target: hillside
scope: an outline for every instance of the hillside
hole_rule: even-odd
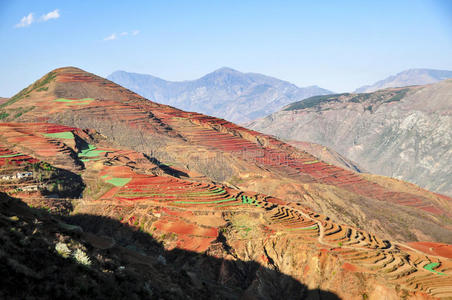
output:
[[[433,85],[384,90],[368,94],[345,94],[322,97],[315,97],[289,105],[279,112],[250,124],[250,128],[275,135],[281,138],[319,143],[328,146],[356,162],[365,169],[373,173],[398,178],[412,182],[435,192],[452,195],[452,155],[450,151],[452,143],[452,80],[447,80]]]
[[[242,123],[267,115],[278,110],[286,104],[316,95],[330,94],[330,91],[314,86],[300,88],[288,82],[256,73],[244,73],[228,68],[221,68],[196,80],[176,82],[168,81],[149,75],[117,71],[108,76],[108,79],[158,103],[167,104],[184,110],[193,111],[226,119],[233,122]]]
[[[321,160],[327,163],[346,169],[356,172],[361,172],[366,171],[354,162],[341,155],[335,151],[322,145],[314,143],[299,141],[287,141],[287,143],[301,150],[309,153]]]
[[[367,93],[376,91],[380,89],[418,85],[423,85],[435,83],[452,77],[452,71],[443,70],[425,69],[409,69],[388,77],[371,85],[366,85],[359,88],[355,90],[355,93]]]
[[[68,270],[79,270],[61,278],[57,285],[71,287],[71,274],[89,280],[73,293],[83,296],[98,285],[117,287],[110,292],[116,296],[129,289],[140,298],[146,292],[161,298],[224,299],[273,299],[277,298],[300,299],[380,299],[384,297],[415,299],[452,296],[452,261],[446,243],[451,243],[451,199],[403,182],[369,174],[360,174],[325,163],[313,156],[269,136],[243,128],[223,120],[154,103],[102,78],[75,68],[60,68],[49,73],[2,105],[6,123],[0,123],[0,179],[3,222],[14,230],[7,230],[9,260],[3,256],[2,274],[15,274],[4,293],[20,298],[22,290],[15,288],[13,284],[38,281],[49,277],[51,266],[65,265]],[[43,258],[27,261],[14,253],[30,253],[22,246],[33,232],[32,218],[41,220],[40,235],[48,246]],[[26,209],[15,209],[18,199],[32,207],[46,210],[45,215],[29,217],[22,222]],[[58,234],[62,227],[84,233],[77,235],[70,233]],[[60,225],[48,228],[48,213]],[[30,284],[22,291],[25,295],[34,285]],[[42,262],[47,262],[49,269],[41,269]]]

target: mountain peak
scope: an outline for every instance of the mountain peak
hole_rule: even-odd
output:
[[[212,72],[213,73],[241,73],[241,72],[236,70],[229,67],[224,66]]]
[[[401,87],[415,85],[422,85],[434,83],[445,79],[452,78],[452,71],[421,68],[412,68],[400,72],[394,75],[392,75],[382,80],[378,81],[371,85],[366,85],[359,88],[354,91],[358,93],[368,92],[372,92],[377,90],[382,89],[393,87]]]

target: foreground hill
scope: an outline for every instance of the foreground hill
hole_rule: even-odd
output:
[[[448,245],[433,243],[402,243],[386,240],[357,228],[333,222],[329,217],[314,212],[299,202],[290,202],[253,192],[247,192],[198,178],[192,178],[182,170],[155,164],[144,155],[133,151],[111,147],[105,137],[93,131],[45,123],[2,123],[0,127],[2,135],[0,165],[2,176],[0,199],[0,238],[2,245],[0,276],[2,285],[1,296],[5,298],[25,298],[30,295],[75,298],[102,298],[131,296],[136,298],[149,297],[171,299],[276,299],[282,297],[289,299],[378,299],[382,297],[416,299],[452,296],[452,254]],[[27,208],[19,199],[35,209]]]
[[[438,82],[452,77],[452,71],[443,70],[425,69],[410,69],[401,72],[397,74],[386,78],[371,85],[367,85],[356,89],[355,93],[364,93],[373,92],[382,89],[396,87],[401,87],[417,85],[424,85]]]
[[[412,182],[430,190],[452,196],[452,112],[452,80],[447,80],[432,85],[394,89],[388,89],[367,94],[344,94],[321,97],[316,97],[289,105],[277,113],[251,123],[250,128],[287,139],[315,142],[328,146],[356,162],[370,172],[398,178]]]
[[[202,113],[222,118],[239,123],[249,121],[267,115],[292,102],[297,101],[316,95],[330,94],[330,91],[314,86],[300,88],[288,82],[271,77],[255,73],[244,73],[228,68],[221,68],[196,80],[176,82],[168,81],[149,75],[117,71],[111,74],[107,78],[147,98],[159,103],[171,105],[181,109]]]
[[[421,298],[451,296],[452,264],[444,242],[451,243],[451,199],[396,180],[345,170],[323,162],[311,155],[263,134],[240,127],[226,121],[153,103],[107,80],[75,68],[62,68],[51,72],[1,106],[7,123],[0,124],[0,142],[1,190],[8,195],[20,199],[29,205],[46,209],[72,226],[80,226],[86,234],[81,238],[65,236],[58,248],[54,239],[45,258],[51,261],[50,254],[62,256],[77,264],[89,265],[123,279],[121,270],[127,271],[126,282],[135,282],[134,275],[143,278],[134,288],[136,295],[151,291],[168,297],[236,299],[242,297],[254,299],[311,299],[339,297],[349,299],[392,297]],[[6,264],[2,272],[23,274],[22,264],[36,272],[41,267],[19,261]],[[8,252],[20,249],[22,241],[19,237]],[[22,218],[15,212],[5,216],[13,221]],[[7,292],[17,296],[18,290],[12,287]],[[32,229],[23,228],[24,240]],[[162,274],[154,271],[168,265]],[[168,281],[167,287],[160,287],[162,281]]]

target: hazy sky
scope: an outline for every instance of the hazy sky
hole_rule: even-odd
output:
[[[110,1],[19,1],[0,0],[0,96],[11,96],[52,69],[63,66],[76,66],[104,77],[118,69],[134,72],[151,74],[169,80],[181,80],[196,79],[222,66],[227,66],[245,72],[258,72],[292,82],[299,86],[316,85],[338,92],[352,90],[408,68],[431,68],[452,70],[452,0],[365,1],[300,1],[231,1]]]

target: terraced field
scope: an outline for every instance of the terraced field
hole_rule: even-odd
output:
[[[182,249],[230,260],[254,260],[265,266],[301,279],[313,280],[311,287],[326,283],[338,290],[337,276],[355,276],[371,285],[396,286],[413,297],[421,296],[452,297],[452,260],[445,248],[435,245],[403,243],[390,239],[384,239],[361,228],[333,221],[334,216],[315,212],[302,201],[308,197],[323,197],[319,190],[325,186],[345,200],[360,199],[349,206],[350,210],[370,199],[393,208],[407,207],[420,212],[433,224],[442,230],[447,230],[447,218],[451,217],[451,199],[420,190],[401,189],[373,181],[362,175],[323,162],[308,153],[300,151],[273,138],[238,126],[226,121],[153,103],[104,79],[74,68],[58,69],[52,74],[54,81],[45,80],[25,90],[26,102],[16,97],[5,109],[27,109],[26,104],[36,107],[22,115],[16,123],[0,123],[0,167],[13,164],[19,169],[36,162],[44,162],[84,181],[82,195],[60,196],[57,188],[54,195],[22,193],[20,198],[34,197],[33,205],[44,202],[46,206],[63,206],[73,214],[99,215],[120,221],[137,231],[150,235],[167,249]],[[247,191],[225,181],[210,179],[205,170],[222,168],[212,164],[219,155],[226,157],[231,168],[231,175],[245,175],[251,178],[277,178],[282,182],[303,185],[303,192],[297,200],[289,201],[254,191]],[[189,154],[211,159],[205,166],[191,167]],[[30,121],[51,119],[64,125]],[[390,219],[381,218],[381,227],[392,225]],[[167,151],[171,161],[166,161],[164,156],[150,155]],[[321,267],[323,259],[335,262],[330,267]],[[49,89],[39,92],[35,89],[45,83]],[[76,124],[93,129],[78,129]],[[314,253],[308,265],[308,253]],[[148,151],[160,148],[160,152]]]
[[[100,157],[97,161],[87,161],[83,168],[86,180],[93,176],[103,181],[110,188],[93,200],[80,210],[89,210],[97,205],[106,205],[116,212],[123,222],[162,238],[169,249],[178,248],[200,252],[208,250],[218,237],[222,228],[240,232],[240,240],[244,240],[259,231],[259,239],[266,240],[282,234],[302,238],[303,243],[311,244],[339,258],[347,269],[362,270],[370,274],[376,274],[384,280],[398,284],[410,291],[421,292],[439,297],[452,296],[452,259],[436,255],[429,255],[407,245],[394,243],[353,227],[332,222],[328,217],[314,212],[300,203],[290,203],[276,198],[254,193],[245,192],[218,184],[179,179],[171,176],[162,176],[137,173],[130,165],[131,159],[112,164],[114,158],[128,153],[131,158],[134,152],[114,149],[100,150],[94,145],[87,142],[88,148],[77,149],[75,139],[81,139],[78,129],[47,124],[33,124],[33,135],[27,132],[27,127],[12,125],[3,125],[2,138],[10,143],[22,140],[26,146],[30,142],[21,138],[27,136],[40,137],[36,140],[38,147],[32,148],[39,154],[45,140],[48,145],[55,145],[56,139],[60,148],[79,152],[75,156],[61,150],[66,155],[66,159],[79,160],[84,157]],[[245,212],[259,215],[260,221],[256,226],[234,224],[234,217]],[[36,158],[11,151],[6,147],[2,147],[2,156],[21,157],[21,163],[32,163]],[[63,135],[45,136],[54,133]],[[222,225],[215,226],[215,222]]]

